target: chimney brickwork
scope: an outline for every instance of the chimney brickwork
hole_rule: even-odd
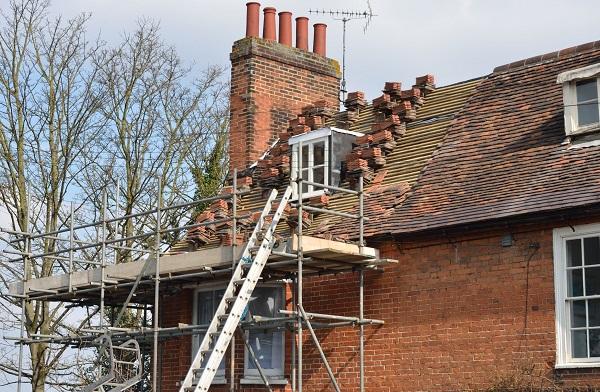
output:
[[[268,40],[250,36],[234,42],[231,55],[230,134],[229,152],[230,156],[230,168],[244,169],[256,161],[271,145],[276,139],[278,134],[287,129],[289,120],[301,112],[302,107],[309,105],[316,101],[325,100],[334,107],[339,107],[339,93],[340,67],[337,61],[309,51],[278,43],[271,35]]]

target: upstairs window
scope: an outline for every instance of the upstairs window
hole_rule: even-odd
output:
[[[589,80],[580,81],[575,83],[577,102],[577,124],[578,128],[595,125],[597,126],[600,121],[599,116],[600,109],[598,95],[600,79],[591,79]]]
[[[561,73],[558,77],[557,82],[563,84],[563,96],[564,106],[565,128],[567,135],[575,135],[598,131],[600,131],[600,63],[590,66]]]
[[[331,127],[317,130],[290,138],[288,142],[292,149],[292,178],[299,174],[303,180],[319,184],[336,186],[340,186],[341,174],[341,165],[346,156],[352,149],[352,143],[361,133]],[[311,197],[322,194],[326,188],[309,184],[303,182],[302,198]],[[296,184],[294,184],[294,198],[298,197],[299,193]]]

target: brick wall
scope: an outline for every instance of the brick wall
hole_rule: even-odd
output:
[[[258,159],[268,148],[280,132],[284,131],[287,127],[289,119],[300,113],[302,107],[319,100],[324,100],[337,107],[338,103],[339,81],[340,73],[337,61],[306,51],[257,38],[248,37],[235,42],[230,56],[231,60],[230,135],[229,152],[231,168],[243,169]]]
[[[159,347],[160,359],[159,366],[161,370],[160,376],[161,392],[165,392],[178,391],[177,383],[183,380],[191,362],[191,355],[192,349],[191,336],[182,336],[175,338],[171,338],[161,342]],[[186,289],[175,295],[165,297],[160,305],[161,309],[161,317],[160,322],[162,327],[174,327],[180,324],[192,325],[193,297],[193,290]]]
[[[558,380],[566,385],[592,385],[600,387],[600,373],[593,369],[555,371],[553,367],[555,356],[554,286],[552,252],[552,226],[519,230],[511,229],[514,234],[514,244],[509,247],[501,247],[502,231],[436,240],[402,243],[389,241],[379,244],[383,257],[398,259],[398,264],[386,267],[384,272],[369,272],[365,274],[365,317],[386,320],[385,326],[367,326],[365,348],[367,391],[438,391],[475,390],[489,386],[498,380],[523,374],[524,370],[532,368],[534,374]],[[358,314],[358,276],[355,272],[336,276],[306,279],[304,304],[307,311],[354,316]],[[318,330],[318,337],[344,391],[358,391],[358,328],[340,328],[333,330]],[[304,353],[304,391],[331,390],[327,374],[307,332]],[[290,377],[290,336],[286,340],[286,376]],[[243,349],[238,345],[238,374],[242,372]],[[170,374],[176,369],[170,363],[163,368]],[[178,366],[183,362],[180,358],[171,360]],[[185,343],[180,348],[188,359]],[[541,379],[536,376],[532,378],[537,385]]]
[[[381,244],[382,256],[396,259],[400,263],[381,272],[370,272],[365,275],[365,317],[386,320],[384,327],[366,327],[365,361],[367,391],[442,391],[473,390],[488,387],[500,379],[522,375],[526,369],[532,369],[536,377],[526,378],[540,385],[541,379],[538,375],[558,380],[567,385],[600,385],[600,374],[597,370],[554,371],[555,349],[554,291],[552,229],[547,227],[516,232],[514,246],[503,248],[500,244],[503,232],[491,233],[482,238],[455,238],[442,242],[423,242],[400,244],[392,241]],[[304,291],[311,294],[304,300],[307,311],[353,315],[358,313],[357,274],[337,278],[334,284],[325,283],[326,278],[309,281]],[[339,330],[319,334],[344,391],[358,391],[358,330]],[[327,382],[325,371],[314,349],[305,361],[309,370],[305,383],[307,391],[322,390]]]

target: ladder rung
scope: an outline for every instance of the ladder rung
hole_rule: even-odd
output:
[[[234,302],[237,298],[237,296],[233,296],[235,297],[231,297],[225,298],[226,303],[230,304]]]
[[[135,365],[136,363],[137,362],[124,361],[113,359],[113,362],[116,363],[124,364]]]
[[[233,283],[235,285],[242,285],[246,280],[246,278],[240,278],[242,279],[234,280]]]
[[[230,314],[228,313],[221,315],[217,316],[217,317],[220,321],[225,320],[228,318]]]
[[[113,346],[113,349],[121,350],[126,351],[132,351],[136,352],[139,350],[136,348],[127,347],[119,346]]]

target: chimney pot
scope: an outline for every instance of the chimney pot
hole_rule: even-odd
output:
[[[306,17],[296,17],[296,48],[303,50],[308,51],[308,23],[309,19]]]
[[[284,45],[291,46],[292,44],[292,13],[287,11],[279,12],[279,43]]]
[[[317,23],[313,25],[314,29],[314,33],[313,52],[322,56],[326,56],[326,31],[327,25],[322,23]]]
[[[263,11],[264,13],[263,35],[263,39],[275,41],[276,39],[276,23],[275,19],[276,13],[276,9],[272,7],[265,7]]]
[[[246,33],[246,37],[259,37],[259,15],[260,3],[256,2],[246,2],[247,10]]]

